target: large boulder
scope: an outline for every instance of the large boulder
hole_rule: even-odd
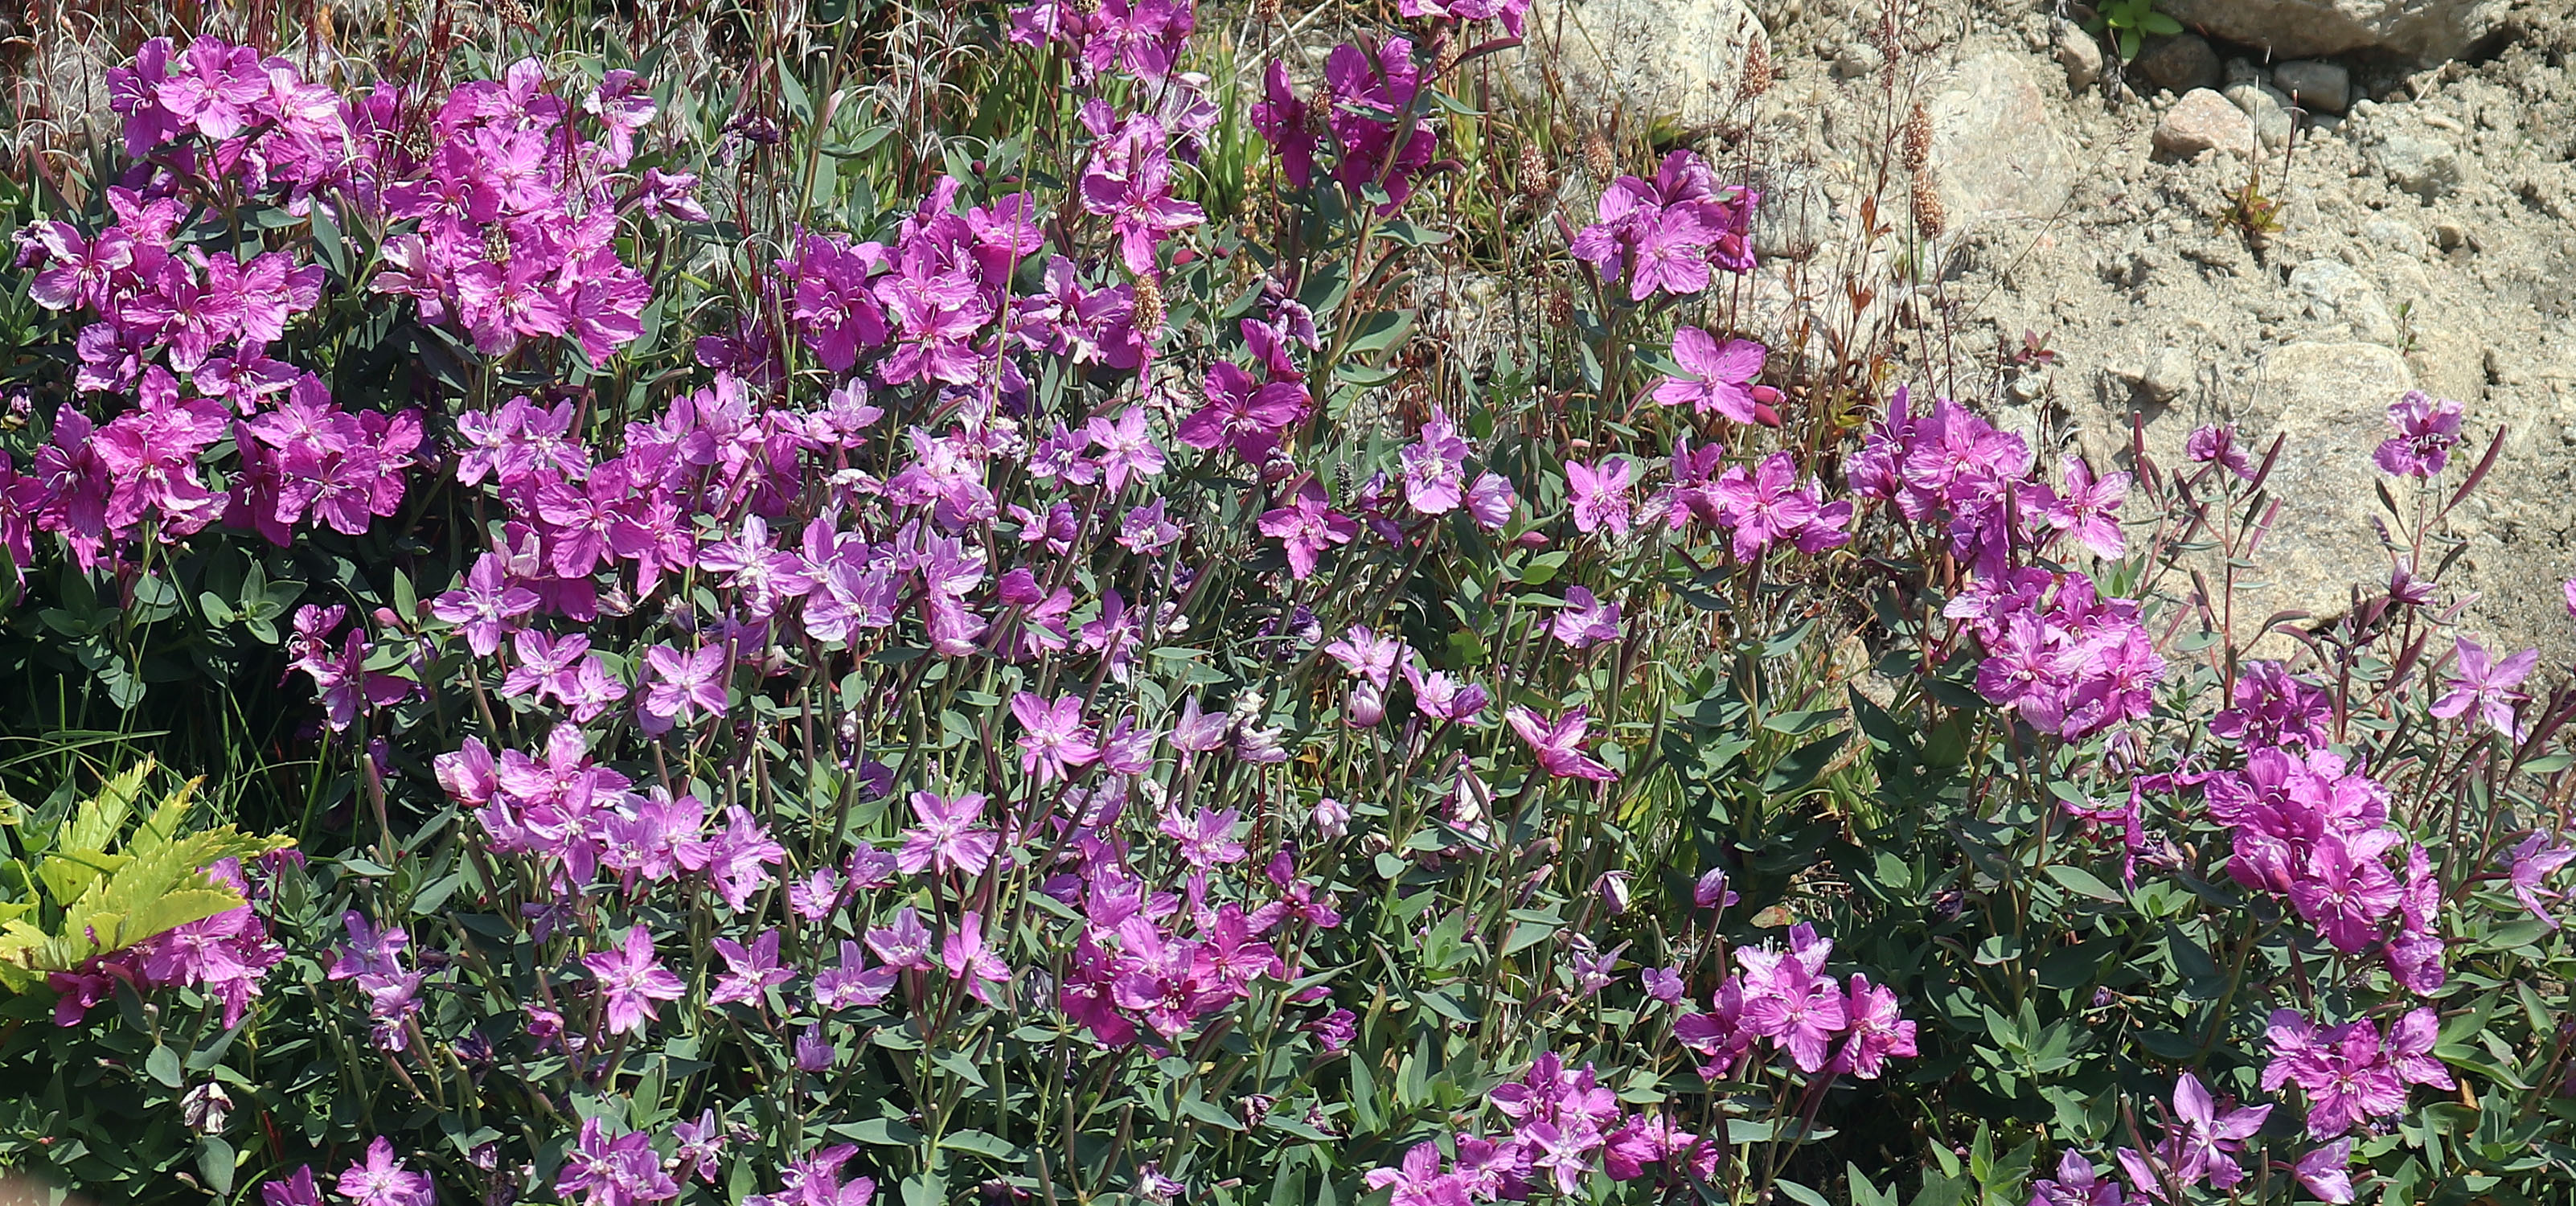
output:
[[[1575,112],[1608,119],[1615,109],[1631,122],[1668,123],[1691,131],[1751,117],[1752,103],[1739,95],[1750,48],[1760,46],[1767,57],[1770,48],[1767,31],[1742,0],[1539,0],[1528,12],[1522,48],[1510,52],[1503,72],[1507,89],[1525,100],[1548,96],[1551,76]]]
[[[2267,483],[2267,493],[2283,502],[2283,511],[2254,559],[2258,570],[2240,576],[2260,580],[2250,588],[2240,583],[2236,614],[2249,626],[2276,612],[2299,609],[2321,620],[2347,611],[2353,585],[2385,589],[2393,563],[2376,532],[2382,512],[2375,486],[2383,478],[2372,459],[2377,445],[2389,436],[2386,408],[2415,386],[2410,370],[2396,351],[2380,344],[2304,342],[2277,347],[2264,356],[2249,432],[2277,431],[2286,442]]]
[[[1996,51],[1967,60],[1941,84],[1927,106],[1933,129],[1930,161],[1943,207],[1953,224],[1963,226],[1982,218],[2053,218],[2067,205],[2075,175],[2074,159],[2064,136],[2054,127],[2039,79],[2021,55]]]
[[[2160,8],[2178,20],[2224,40],[2257,47],[2283,59],[2373,51],[2408,57],[2428,66],[2458,56],[2494,29],[2509,7],[2507,0],[2163,0]]]

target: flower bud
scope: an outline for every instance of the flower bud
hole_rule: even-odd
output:
[[[1693,899],[1696,906],[1705,909],[1717,910],[1730,906],[1741,898],[1729,889],[1727,875],[1721,866],[1711,866],[1694,882]]]

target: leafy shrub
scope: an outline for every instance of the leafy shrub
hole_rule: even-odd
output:
[[[112,82],[124,156],[77,195],[21,196],[16,425],[0,485],[25,729],[148,725],[311,851],[206,881],[207,864],[269,847],[158,813],[122,851],[131,904],[44,879],[45,986],[0,1041],[9,1117],[0,1155],[100,1194],[296,1203],[1057,1201],[1912,1200],[2448,1199],[2533,1193],[2565,1164],[2567,950],[2554,917],[2576,692],[2527,690],[2537,654],[2495,658],[2439,602],[2444,520],[2494,461],[2454,467],[2458,404],[2394,399],[2383,469],[2400,572],[2331,624],[2238,623],[2232,587],[2279,516],[2248,432],[2202,430],[2183,465],[2067,459],[1914,388],[1868,294],[1928,282],[1846,282],[1850,314],[1780,355],[1752,339],[1749,164],[1583,137],[1597,194],[1565,210],[1550,115],[1485,107],[1518,5],[1413,7],[1420,39],[1362,30],[1305,73],[1204,44],[1184,3],[1043,4],[941,19],[868,10],[770,26],[731,96],[606,43],[583,54],[431,26],[418,46],[320,70],[211,37],[148,42]],[[1508,278],[1484,363],[1418,331],[1433,282],[1473,272]],[[122,958],[74,929],[167,889],[198,934]],[[79,821],[54,848],[102,857],[115,821]]]

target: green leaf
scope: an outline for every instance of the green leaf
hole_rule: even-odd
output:
[[[184,1082],[182,1062],[177,1053],[167,1046],[156,1044],[146,1058],[145,1069],[153,1079],[170,1088],[180,1088]]]
[[[1017,1158],[1018,1149],[1004,1139],[981,1130],[967,1129],[944,1135],[938,1141],[938,1147],[970,1152],[996,1160],[1011,1160]]]
[[[2159,36],[2175,36],[2183,32],[2183,26],[2172,16],[2159,12],[2150,12],[2144,18],[2142,26],[2146,33]]]
[[[1787,1197],[1806,1206],[1832,1206],[1830,1200],[1823,1194],[1800,1183],[1783,1179],[1774,1182],[1774,1187]]]
[[[2106,902],[2117,903],[2125,899],[2121,893],[2090,872],[2078,867],[2066,865],[2050,865],[2044,869],[2047,876],[2059,885],[2079,894]]]

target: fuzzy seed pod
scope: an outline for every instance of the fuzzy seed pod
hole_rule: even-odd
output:
[[[1550,324],[1560,329],[1570,329],[1573,321],[1573,306],[1570,290],[1560,286],[1550,293],[1547,303],[1547,316]]]
[[[1902,130],[1903,164],[1908,172],[1919,175],[1928,163],[1932,141],[1932,123],[1926,106],[1918,101],[1912,108]]]
[[[1617,161],[1609,141],[1605,134],[1597,128],[1586,133],[1582,148],[1583,159],[1588,173],[1596,183],[1607,183],[1614,177],[1617,166]]]
[[[1149,339],[1162,331],[1167,317],[1165,301],[1157,279],[1150,275],[1138,275],[1134,281],[1134,326],[1138,333]]]
[[[1461,48],[1458,40],[1450,36],[1445,27],[1436,38],[1433,48],[1434,76],[1445,77],[1456,66],[1461,54]]]
[[[1926,173],[1914,176],[1910,198],[1912,218],[1918,233],[1926,239],[1938,238],[1945,229],[1946,214],[1930,176]]]
[[[1523,142],[1518,156],[1517,171],[1518,182],[1523,195],[1534,201],[1540,200],[1555,193],[1557,185],[1554,172],[1546,155],[1535,141]]]
[[[1750,100],[1768,92],[1774,81],[1774,69],[1766,41],[1757,38],[1748,45],[1738,89],[1739,99]]]
[[[1251,11],[1257,23],[1264,25],[1272,25],[1279,22],[1282,14],[1280,0],[1254,0]]]

